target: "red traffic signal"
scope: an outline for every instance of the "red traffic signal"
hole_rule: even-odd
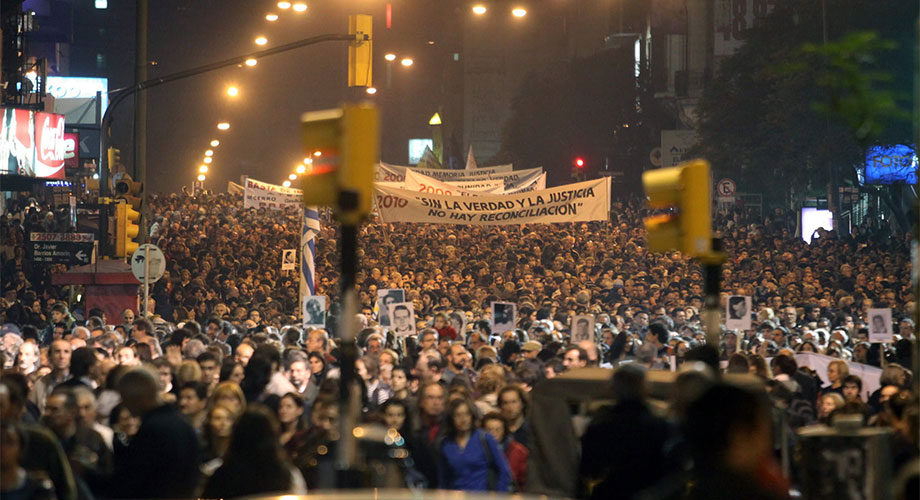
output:
[[[575,159],[574,163],[576,167],[580,168],[584,167],[585,163],[584,159],[580,157],[579,157]]]

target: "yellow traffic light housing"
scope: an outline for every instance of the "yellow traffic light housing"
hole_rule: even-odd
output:
[[[131,176],[125,173],[119,173],[114,176],[114,191],[116,199],[123,199],[132,206],[135,210],[139,210],[141,206],[143,198],[143,184],[134,181]]]
[[[120,171],[116,166],[121,164],[121,158],[119,149],[110,146],[107,150],[107,167],[110,172],[115,172]]]
[[[374,169],[379,159],[379,116],[377,108],[372,104],[358,104],[336,109],[305,113],[302,118],[302,130],[305,153],[312,161],[312,170],[303,177],[302,188],[304,204],[335,207],[338,219],[344,224],[357,224],[372,210]]]
[[[672,209],[673,213],[654,216],[645,219],[648,246],[651,251],[660,252],[678,250],[691,257],[708,257],[712,255],[711,214],[711,187],[709,163],[704,160],[695,160],[675,167],[651,170],[643,173],[643,182],[645,193],[649,199],[649,207],[655,209]]]
[[[348,50],[348,87],[372,87],[372,38],[373,20],[371,15],[350,15],[349,20],[349,34],[355,35],[355,40],[350,42]]]
[[[116,203],[116,222],[115,255],[118,257],[124,257],[131,256],[139,248],[139,244],[133,240],[138,237],[140,230],[139,224],[140,214],[126,203]]]

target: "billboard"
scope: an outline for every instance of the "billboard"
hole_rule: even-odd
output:
[[[0,164],[0,174],[15,174],[32,177],[59,179],[64,179],[65,151],[65,137],[64,133],[65,119],[63,115],[48,113],[36,113],[27,109],[7,108],[0,108]]]
[[[887,145],[885,146],[875,146],[869,149],[866,155],[865,172],[865,184],[897,184],[901,183],[912,184],[917,184],[918,157],[913,147],[902,145]]]
[[[419,163],[426,148],[433,150],[433,139],[417,138],[409,139],[408,144],[408,163],[411,165],[415,165]]]

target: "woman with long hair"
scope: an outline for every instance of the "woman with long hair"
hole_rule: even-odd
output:
[[[305,423],[304,414],[305,406],[304,401],[300,394],[293,392],[288,392],[279,399],[277,414],[280,427],[280,443],[286,452],[291,461],[295,462],[298,455],[305,442],[305,437],[308,430]]]
[[[222,403],[230,407],[236,414],[240,414],[246,409],[246,400],[242,390],[236,383],[228,381],[218,383],[209,399],[209,406],[213,406],[217,404]]]
[[[223,464],[217,469],[209,480],[200,496],[206,498],[226,498],[255,495],[276,494],[291,494],[302,495],[306,494],[306,487],[302,475],[285,457],[279,441],[279,429],[277,421],[268,409],[260,405],[255,405],[244,412],[233,427],[232,437]]]
[[[827,376],[829,384],[823,387],[821,391],[821,395],[833,392],[843,395],[843,379],[849,375],[849,368],[846,362],[838,359],[830,362],[827,368]]]
[[[210,475],[221,463],[230,443],[232,428],[237,415],[233,408],[223,403],[217,403],[210,407],[205,418],[202,435],[202,445],[199,458],[202,471],[206,476]]]
[[[469,491],[486,491],[509,492],[511,483],[511,471],[505,455],[492,436],[478,428],[475,417],[476,411],[473,403],[466,399],[450,400],[446,416],[446,433],[437,443],[440,466],[438,471],[440,488]]]
[[[239,384],[243,379],[245,377],[244,366],[240,363],[231,358],[228,358],[223,360],[219,375],[219,382],[230,381]]]
[[[355,361],[356,372],[363,381],[365,387],[364,396],[366,411],[375,411],[392,396],[392,391],[388,385],[379,380],[379,364],[376,358],[371,355],[366,355]]]

